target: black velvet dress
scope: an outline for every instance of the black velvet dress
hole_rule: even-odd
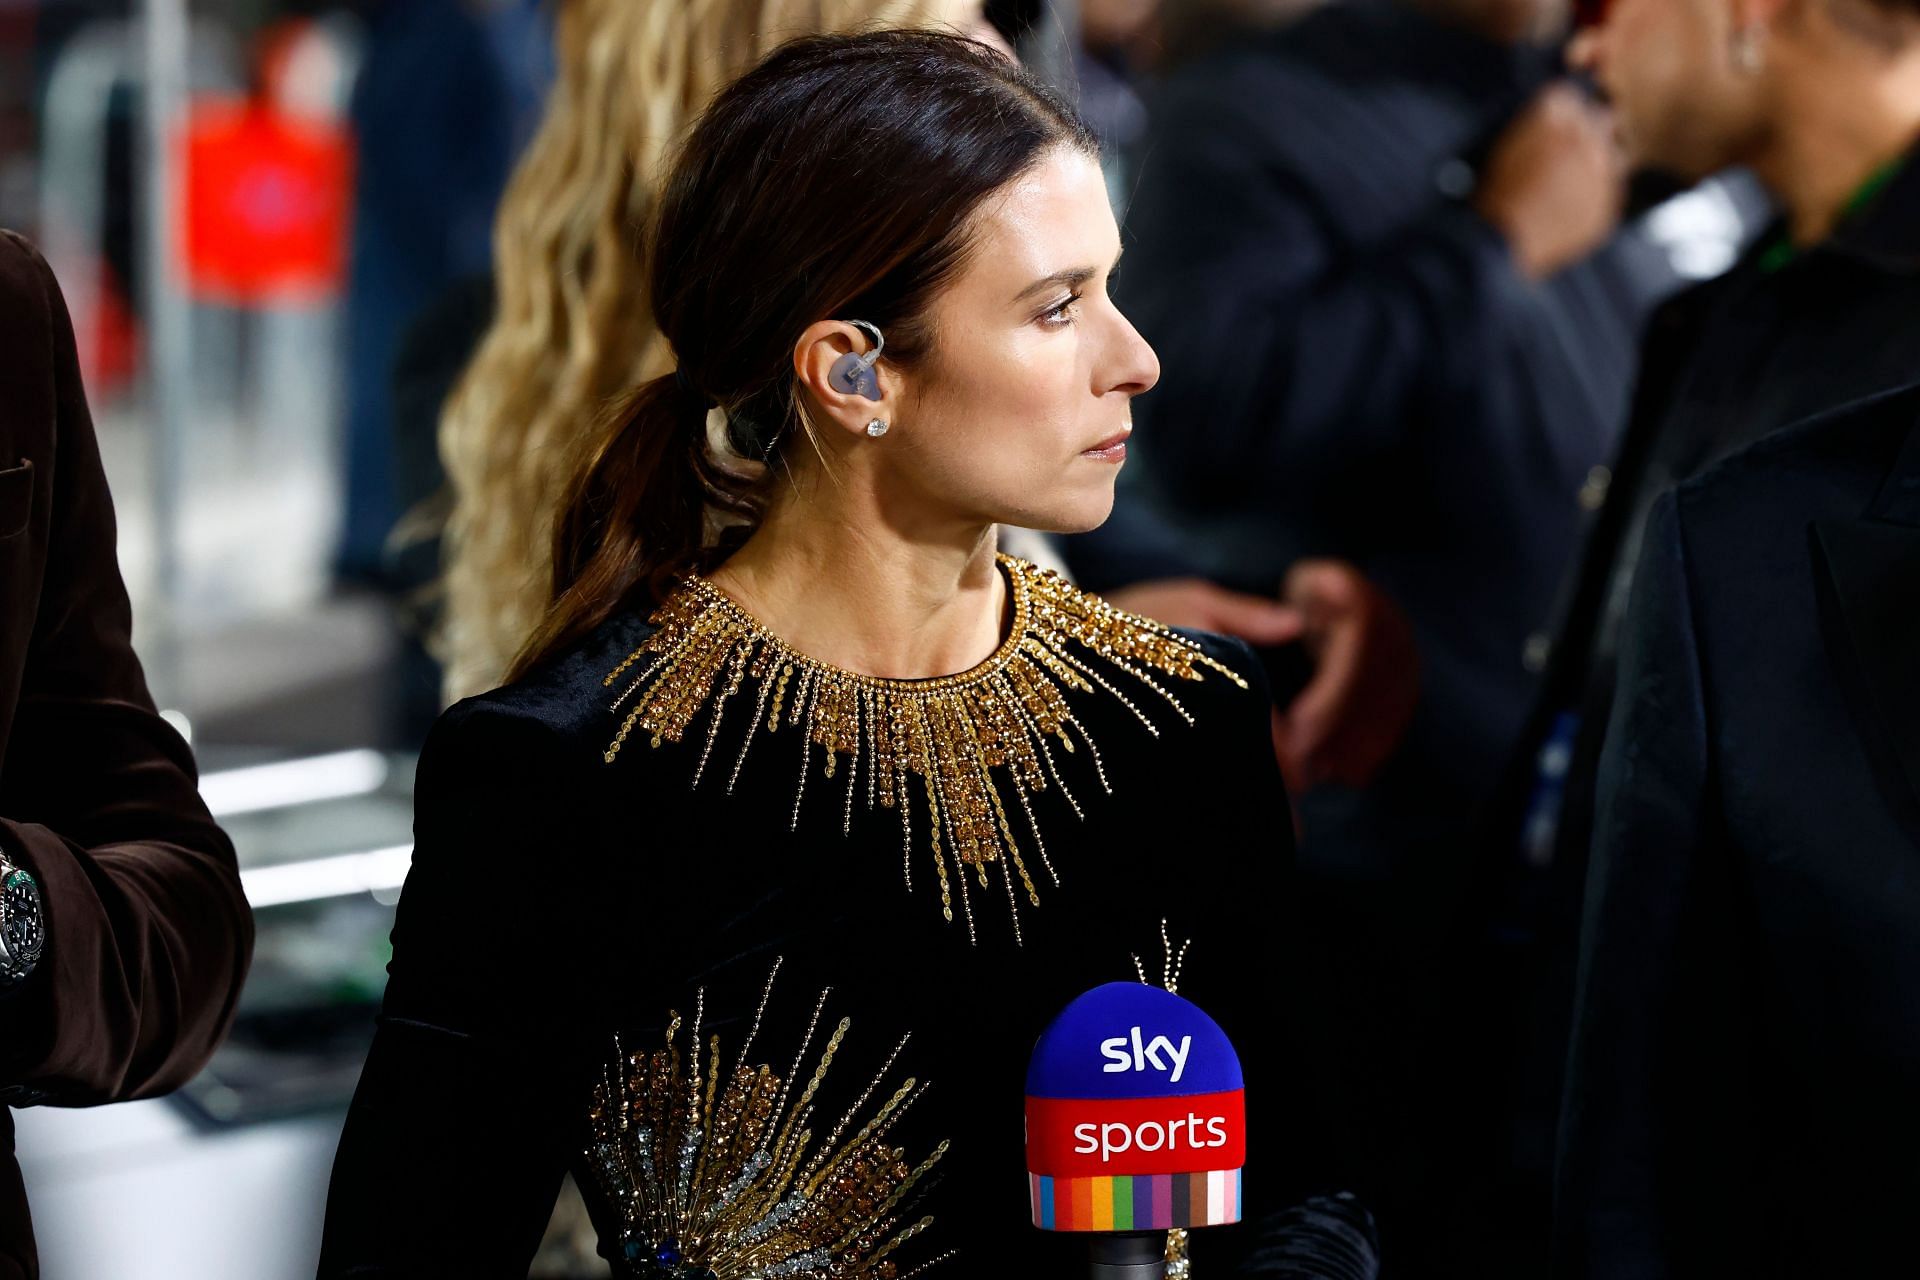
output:
[[[1176,950],[1189,938],[1179,990],[1219,1020],[1244,1062],[1249,1130],[1243,1199],[1248,1220],[1309,1190],[1312,1142],[1299,1077],[1307,1044],[1285,924],[1293,837],[1272,747],[1262,668],[1241,642],[1141,624],[1024,563],[1003,556],[1016,614],[1001,650],[943,687],[1006,690],[1016,738],[1048,740],[1041,785],[1015,788],[1016,758],[991,767],[995,796],[973,791],[948,761],[936,791],[922,772],[872,768],[884,744],[853,720],[859,751],[830,754],[792,719],[802,702],[830,727],[833,689],[742,668],[714,733],[713,713],[733,669],[723,661],[702,678],[698,636],[663,677],[660,654],[629,655],[698,617],[620,613],[568,654],[512,685],[454,705],[436,723],[418,765],[415,860],[398,910],[389,991],[332,1174],[322,1276],[525,1275],[565,1170],[575,1170],[610,1258],[621,1228],[588,1155],[590,1097],[615,1047],[658,1047],[671,1009],[691,1017],[695,992],[729,1062],[740,1046],[776,958],[782,962],[752,1059],[786,1071],[823,987],[830,987],[819,1039],[845,1014],[853,1021],[834,1073],[856,1092],[908,1031],[912,1034],[880,1098],[905,1074],[932,1082],[895,1134],[909,1161],[951,1143],[922,1188],[934,1226],[899,1253],[901,1268],[954,1249],[932,1275],[1073,1275],[1083,1268],[1078,1244],[1031,1226],[1023,1151],[1023,1078],[1036,1035],[1075,996],[1103,982],[1163,977],[1162,920]],[[1250,1227],[1196,1231],[1191,1256],[1200,1280],[1231,1274]],[[1046,693],[1031,676],[1048,666],[1072,721],[1046,735]],[[1127,647],[1141,638],[1199,678],[1184,678]],[[908,819],[884,803],[889,775],[905,788]],[[967,797],[984,798],[985,825],[968,826]],[[626,689],[651,670],[651,693]],[[928,794],[946,801],[931,823]]]

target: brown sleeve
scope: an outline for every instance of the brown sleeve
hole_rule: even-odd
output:
[[[0,773],[0,844],[40,882],[46,918],[46,948],[32,976],[0,997],[0,1087],[5,1100],[85,1104],[155,1094],[177,1087],[202,1067],[229,1027],[252,950],[253,929],[232,846],[198,796],[195,764],[187,744],[157,713],[131,642],[131,610],[117,562],[114,513],[79,375],[71,325],[50,269],[25,242],[5,234],[0,254],[29,256],[33,269],[0,271],[0,282],[37,281],[35,289],[0,288],[0,307],[15,312],[5,327],[46,348],[0,352],[0,360],[40,361],[50,370],[53,425],[50,462],[34,502],[45,501],[45,562],[20,681],[20,695]]]

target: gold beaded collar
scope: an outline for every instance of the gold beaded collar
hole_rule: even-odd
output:
[[[944,919],[954,920],[949,860],[971,940],[975,935],[965,870],[972,866],[980,888],[989,887],[988,864],[999,863],[1018,940],[1019,920],[1014,877],[1034,907],[1040,900],[1007,811],[1007,791],[1018,804],[1046,874],[1060,884],[1030,803],[1031,795],[1056,785],[1076,814],[1082,814],[1051,747],[1075,755],[1084,743],[1099,787],[1111,794],[1098,750],[1074,711],[1071,696],[1103,692],[1120,701],[1155,738],[1159,728],[1103,670],[1157,694],[1191,726],[1194,718],[1153,673],[1198,681],[1209,668],[1245,689],[1248,682],[1194,642],[1153,621],[1122,611],[1027,561],[1001,553],[997,558],[1009,581],[1014,617],[1009,636],[989,659],[959,674],[924,680],[898,680],[859,674],[815,660],[786,645],[707,579],[693,574],[651,614],[656,630],[603,681],[608,688],[638,665],[639,672],[610,706],[615,715],[632,702],[603,756],[610,765],[636,729],[657,747],[680,740],[701,710],[712,703],[704,743],[691,779],[696,788],[704,774],[727,706],[749,680],[755,684],[753,722],[767,733],[798,726],[801,761],[789,829],[797,828],[815,746],[824,749],[823,778],[834,779],[846,755],[842,831],[849,833],[864,753],[866,803],[899,812],[906,887],[912,888],[911,774],[919,779]],[[758,733],[748,729],[726,787],[731,793]]]

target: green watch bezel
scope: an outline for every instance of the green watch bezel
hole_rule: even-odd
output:
[[[26,869],[0,855],[0,988],[9,987],[23,980],[33,971],[44,951],[45,939],[44,908],[37,879]],[[30,947],[17,955],[7,942],[7,934],[12,924],[10,898],[13,891],[23,886],[29,891],[33,905],[35,934]]]

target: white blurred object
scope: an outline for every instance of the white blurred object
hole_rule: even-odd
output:
[[[357,23],[347,14],[332,14],[306,24],[290,42],[265,89],[275,106],[287,114],[328,122],[340,120],[346,116],[352,86],[362,59],[362,36]]]
[[[390,769],[386,756],[372,749],[359,749],[206,773],[201,777],[199,790],[212,815],[216,818],[366,794],[378,790],[388,780]]]
[[[30,1198],[43,1280],[308,1280],[316,1271],[327,1184],[344,1117],[333,1113],[206,1134],[169,1101],[157,1099],[89,1109],[25,1108],[14,1112],[18,1157]]]
[[[1719,276],[1733,266],[1768,214],[1769,204],[1755,181],[1743,174],[1716,176],[1650,210],[1643,218],[1644,233],[1665,253],[1676,273],[1690,282]]]
[[[413,849],[410,844],[241,870],[242,885],[251,907],[257,910],[267,907],[368,893],[378,895],[398,889],[405,881]]]
[[[190,747],[193,741],[193,727],[190,719],[184,712],[169,708],[159,711],[161,718],[175,729]]]

